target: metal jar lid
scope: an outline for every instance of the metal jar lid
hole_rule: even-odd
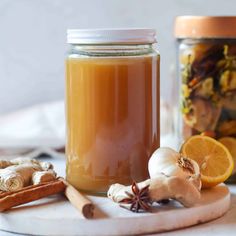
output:
[[[71,44],[147,44],[156,43],[156,29],[136,28],[134,29],[68,29],[67,32],[67,42]]]

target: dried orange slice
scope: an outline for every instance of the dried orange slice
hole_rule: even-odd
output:
[[[222,143],[222,144],[226,146],[231,154],[232,157],[234,161],[235,164],[236,161],[236,138],[230,137],[224,137],[218,140],[218,141]],[[232,174],[235,174],[236,172],[236,165],[235,165],[233,170]]]
[[[223,182],[231,175],[234,165],[233,159],[228,149],[222,144],[216,140],[210,137],[198,135],[190,137],[181,147],[181,152],[184,156],[194,160],[199,164],[200,169],[201,173],[202,187],[205,188],[216,186],[218,184]]]

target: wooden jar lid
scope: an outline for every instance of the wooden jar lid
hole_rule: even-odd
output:
[[[174,34],[176,38],[236,38],[236,16],[180,16],[176,17],[175,22]]]

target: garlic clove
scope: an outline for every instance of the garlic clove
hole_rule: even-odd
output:
[[[161,174],[163,174],[167,176],[176,176],[182,178],[187,179],[194,184],[195,187],[200,190],[201,189],[200,170],[199,166],[198,165],[195,161],[185,157],[182,157],[182,155],[174,150],[170,148],[165,147],[161,147],[154,152],[149,161],[148,166],[148,167],[150,178],[154,178]]]
[[[148,166],[149,174],[151,178],[155,178],[157,176],[161,174],[159,173],[163,173],[166,175],[176,175],[179,171],[177,167],[177,161],[180,156],[180,154],[172,149],[167,147],[160,147],[162,148],[158,148],[153,154],[149,160]]]

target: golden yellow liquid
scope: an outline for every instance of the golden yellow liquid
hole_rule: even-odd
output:
[[[66,88],[67,126],[67,144],[66,148],[67,162],[67,180],[78,189],[96,193],[107,191],[109,185],[114,183],[131,184],[132,180],[141,181],[148,177],[147,163],[154,150],[159,147],[159,56],[135,57],[118,57],[80,58],[67,58],[67,63]]]

